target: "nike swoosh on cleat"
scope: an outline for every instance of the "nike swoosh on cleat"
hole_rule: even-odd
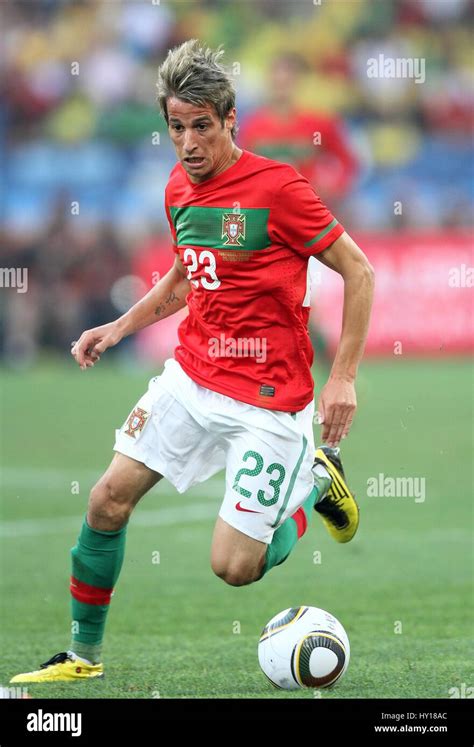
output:
[[[236,505],[235,503],[235,508],[240,511],[247,512],[256,513],[260,514],[264,512],[262,512],[244,508],[241,506],[241,502],[239,501]]]

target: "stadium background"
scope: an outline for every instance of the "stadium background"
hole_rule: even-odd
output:
[[[113,319],[170,267],[171,257],[162,193],[175,157],[154,100],[157,67],[170,47],[194,36],[214,46],[222,43],[236,79],[241,143],[251,145],[263,100],[276,101],[286,84],[294,99],[293,114],[309,112],[324,132],[321,145],[305,140],[317,191],[370,257],[378,276],[374,317],[358,382],[359,412],[343,455],[362,508],[359,537],[347,547],[332,546],[317,519],[288,562],[255,586],[232,590],[212,575],[208,560],[211,533],[223,485],[216,479],[181,496],[164,483],[143,499],[132,519],[124,567],[112,605],[104,648],[108,681],[78,688],[30,686],[29,693],[49,697],[312,697],[312,693],[275,694],[258,671],[255,649],[260,628],[280,609],[303,603],[327,608],[342,619],[353,645],[353,659],[347,677],[336,690],[321,697],[447,697],[469,681],[466,647],[472,639],[469,611],[472,600],[471,544],[472,448],[472,367],[466,355],[472,347],[472,48],[470,0],[299,1],[93,2],[41,0],[2,4],[0,146],[2,169],[1,268],[28,268],[28,292],[0,287],[0,328],[2,439],[2,656],[0,686],[14,673],[35,667],[69,643],[69,548],[74,544],[91,485],[109,461],[113,434],[176,343],[176,320],[154,326],[110,351],[93,371],[81,373],[69,358],[70,343],[83,329]],[[318,353],[315,373],[317,387],[323,383],[338,336],[342,282],[316,263],[312,333]],[[427,80],[371,78],[366,74],[369,57],[425,59]],[[379,475],[425,479],[426,499],[368,495],[368,480]],[[274,74],[281,61],[294,66],[291,78]],[[276,147],[264,130],[257,149]]]

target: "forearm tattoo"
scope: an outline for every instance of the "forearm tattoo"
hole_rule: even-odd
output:
[[[162,316],[168,307],[175,302],[180,300],[176,293],[172,290],[169,294],[165,301],[164,301],[157,306],[155,310],[155,315]]]

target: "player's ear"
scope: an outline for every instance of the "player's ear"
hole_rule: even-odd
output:
[[[234,127],[236,120],[236,110],[234,106],[232,109],[230,109],[226,117],[225,123],[226,129],[230,130]]]

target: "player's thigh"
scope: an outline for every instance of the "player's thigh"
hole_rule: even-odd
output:
[[[231,526],[251,538],[269,544],[277,528],[302,505],[312,490],[314,482],[311,470],[314,457],[314,443],[312,425],[313,403],[293,416],[289,413],[266,411],[256,408],[243,410],[241,427],[231,440],[227,454],[226,471],[226,489],[224,499],[218,515]]]
[[[149,468],[144,464],[120,453],[115,453],[109,466],[93,488],[90,495],[88,510],[88,524],[94,528],[108,530],[114,521],[120,522],[127,518],[140,499],[144,495],[162,478],[161,474]]]
[[[114,450],[119,453],[143,463],[151,470],[163,476],[182,494],[191,486],[207,479],[225,466],[225,455],[220,436],[216,429],[208,429],[194,416],[200,413],[206,403],[200,401],[200,393],[186,390],[186,382],[176,376],[172,368],[168,366],[162,375],[150,380],[148,390],[139,400],[120,429],[116,431]]]
[[[215,574],[231,585],[243,585],[256,580],[260,577],[265,558],[267,546],[264,542],[254,539],[233,527],[220,517],[218,517],[214,529],[211,551],[211,566]]]

